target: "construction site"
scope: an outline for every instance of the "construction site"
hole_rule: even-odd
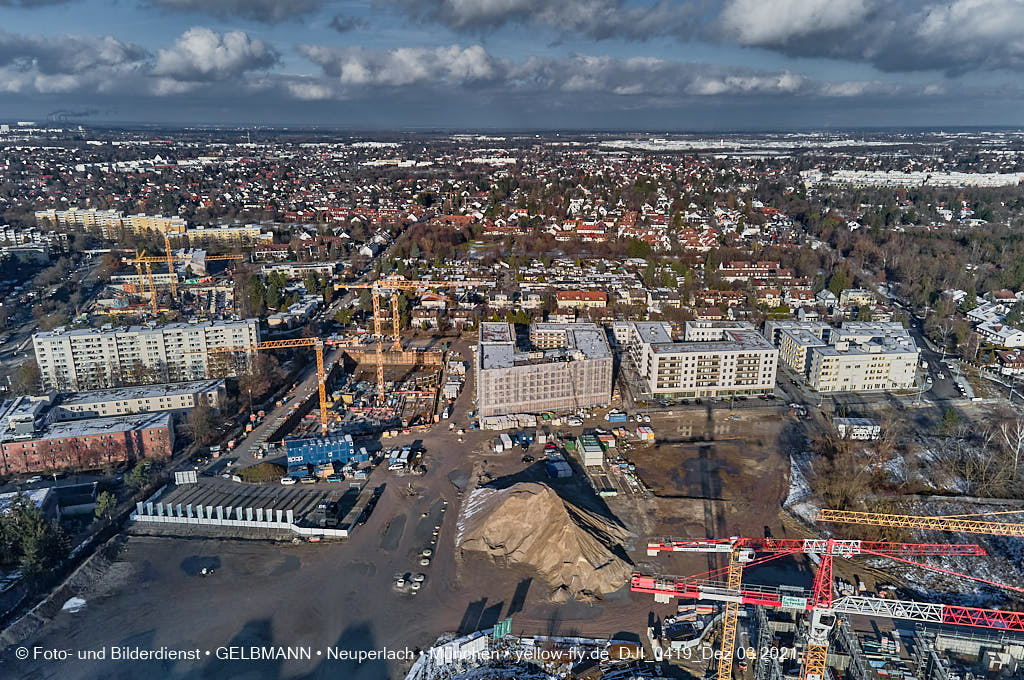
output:
[[[793,410],[771,402],[734,409],[731,403],[626,415],[611,378],[612,355],[577,337],[578,361],[602,361],[596,395],[571,413],[491,413],[517,430],[500,436],[475,428],[487,423],[473,396],[477,370],[522,371],[530,385],[538,360],[565,358],[536,338],[531,356],[521,356],[508,323],[485,357],[464,340],[419,346],[401,340],[399,292],[479,285],[477,281],[414,281],[385,277],[369,283],[337,284],[340,291],[368,290],[373,307],[373,333],[316,337],[280,333],[252,344],[206,350],[219,362],[246,361],[261,351],[310,359],[293,365],[294,382],[277,386],[274,406],[254,413],[213,460],[137,505],[131,527],[106,571],[74,594],[90,604],[74,618],[57,608],[41,637],[52,644],[75,631],[81,644],[100,643],[99,622],[112,622],[128,635],[145,635],[154,625],[142,612],[160,610],[159,637],[197,644],[207,640],[286,644],[298,641],[352,648],[427,647],[445,630],[431,661],[330,667],[344,677],[457,678],[492,670],[514,677],[693,677],[824,680],[828,678],[962,680],[975,675],[1013,676],[1024,654],[1024,613],[997,569],[972,569],[996,553],[1011,554],[1024,531],[1019,525],[950,515],[935,518],[821,509],[812,523],[785,510],[795,482],[790,454],[806,448],[813,433]],[[177,255],[168,246],[166,255],[132,257],[148,314],[160,313],[160,300],[175,299]],[[240,603],[237,613],[213,613],[198,624],[187,602],[214,593]],[[496,666],[481,652],[529,647],[550,652],[509,668]],[[185,566],[199,559],[217,563],[217,578],[199,583]],[[198,670],[201,677],[237,677],[238,668],[213,664]],[[960,577],[984,588],[961,596],[949,582]],[[170,275],[165,293],[151,267],[166,264]],[[597,658],[576,659],[572,649],[604,650]],[[316,665],[294,664],[287,673],[317,673]],[[245,476],[259,469],[274,471],[257,484]],[[564,335],[567,329],[547,324],[536,331]],[[394,616],[384,626],[379,618],[382,602]],[[973,543],[970,534],[999,537]]]

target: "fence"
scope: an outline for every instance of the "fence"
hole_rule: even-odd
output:
[[[349,536],[350,528],[338,529],[296,526],[292,509],[284,510],[269,508],[262,508],[182,504],[156,502],[151,499],[136,503],[136,511],[129,516],[132,521],[185,525],[287,530],[301,536],[315,536],[344,538]],[[160,496],[159,492],[152,497]]]

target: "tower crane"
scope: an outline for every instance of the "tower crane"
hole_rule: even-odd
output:
[[[665,579],[633,574],[630,590],[654,594],[656,601],[667,601],[673,597],[724,601],[723,633],[717,670],[717,680],[731,680],[739,604],[749,604],[805,610],[812,614],[801,678],[805,680],[824,680],[830,634],[835,625],[837,613],[869,614],[877,616],[1024,630],[1024,613],[861,597],[833,598],[832,563],[834,557],[848,558],[861,555],[884,556],[928,568],[907,558],[930,555],[983,556],[987,553],[981,546],[973,544],[927,544],[827,539],[756,539],[735,537],[727,539],[653,541],[648,544],[648,556],[664,552],[720,552],[729,554],[725,585],[703,579],[723,569],[678,579]],[[818,555],[819,563],[811,594],[801,597],[776,589],[758,587],[744,588],[741,581],[743,568],[788,555],[799,554]],[[939,569],[946,573],[982,580],[946,570]],[[768,557],[756,558],[757,553],[768,553]]]
[[[170,248],[169,237],[165,233],[165,254],[161,256],[146,256],[144,251],[133,258],[124,260],[135,265],[139,273],[141,285],[142,281],[142,267],[146,267],[149,277],[150,294],[155,298],[155,292],[150,265],[158,263],[166,263],[168,271],[171,295],[172,299],[177,299],[177,280],[174,270],[173,263],[175,258]],[[205,256],[205,260],[210,261],[233,260],[242,260],[246,256],[241,254]]]
[[[398,293],[403,290],[418,290],[424,288],[453,288],[486,285],[492,282],[480,280],[461,280],[455,281],[433,280],[411,280],[401,279],[396,276],[388,276],[369,283],[335,284],[335,289],[368,289],[371,293],[373,308],[377,381],[377,398],[379,406],[385,402],[384,389],[384,364],[383,333],[381,313],[381,297],[389,292],[391,308],[392,332],[392,350],[396,352],[403,351],[400,336],[400,322],[398,310]]]
[[[329,417],[326,396],[326,379],[324,359],[324,346],[347,344],[354,342],[349,340],[325,339],[317,337],[259,341],[254,344],[209,348],[206,353],[221,353],[246,352],[303,347],[313,347],[316,358],[316,372],[318,383],[319,409],[322,435],[326,436],[328,429]]]
[[[821,509],[815,517],[816,521],[914,529],[933,530],[991,535],[1024,537],[1024,524],[996,522],[969,518],[1000,513],[984,513],[973,515],[919,516],[827,509]],[[1003,514],[1019,513],[1023,511],[1018,510]]]

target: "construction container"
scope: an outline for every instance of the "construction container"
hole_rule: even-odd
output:
[[[502,453],[505,449],[504,444],[500,438],[495,438],[493,442],[493,448],[496,453]]]
[[[545,468],[549,477],[554,478],[567,478],[572,476],[572,470],[570,465],[564,460],[556,461],[550,461],[545,462]]]
[[[653,429],[647,426],[638,426],[636,430],[636,434],[638,439],[642,441],[649,442],[653,442],[655,438]]]
[[[513,443],[511,437],[506,433],[502,433],[500,436],[501,441],[505,450],[509,450],[513,448]]]
[[[628,418],[627,414],[623,412],[611,412],[606,416],[606,420],[611,423],[622,423],[627,422]]]
[[[578,439],[578,446],[577,453],[584,466],[600,466],[603,462],[603,457],[604,450],[600,442],[597,437],[591,434],[583,434]]]

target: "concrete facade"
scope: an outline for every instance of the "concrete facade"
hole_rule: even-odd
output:
[[[605,331],[597,325],[585,323],[563,324],[538,323],[531,326],[530,335],[533,346],[530,352],[517,350],[514,326],[506,323],[486,322],[481,324],[477,356],[477,401],[480,417],[506,415],[519,413],[570,412],[580,409],[605,405],[611,401],[613,359]]]
[[[721,327],[715,332],[708,328],[695,328],[694,332],[703,335],[710,333],[718,339],[708,341],[674,342],[662,323],[634,322],[629,347],[630,358],[646,390],[652,395],[676,398],[692,398],[746,396],[774,393],[779,351],[756,330]]]
[[[185,413],[198,405],[207,408],[219,409],[226,396],[225,380],[206,380],[145,386],[86,391],[61,395],[56,405],[52,410],[52,419],[58,421],[164,411],[175,413]]]
[[[33,334],[35,354],[44,388],[65,391],[109,388],[117,385],[146,382],[147,378],[160,382],[184,381],[210,378],[214,368],[226,375],[232,375],[229,357],[218,358],[213,350],[220,348],[255,346],[259,338],[259,322],[255,319],[138,326],[117,328],[66,330],[62,328]]]

